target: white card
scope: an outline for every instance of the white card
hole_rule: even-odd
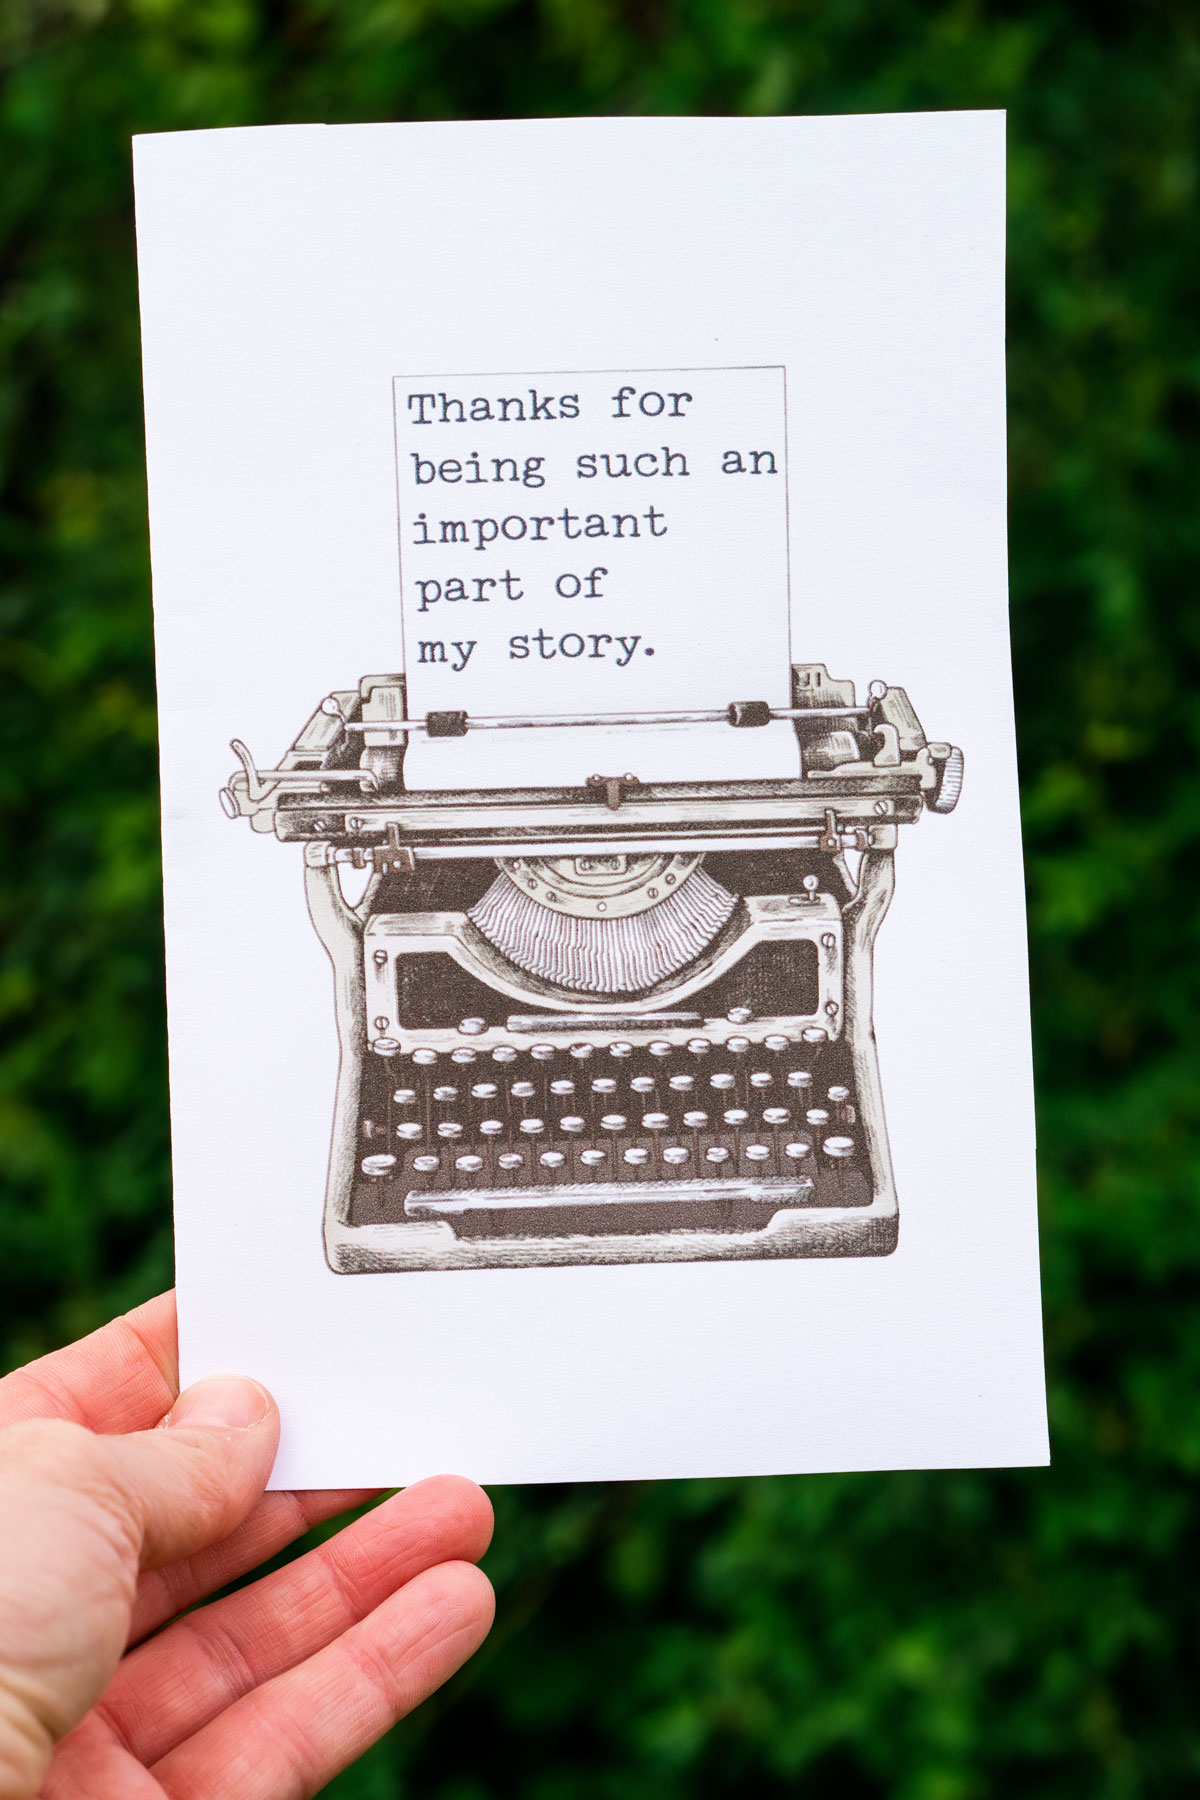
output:
[[[1046,1460],[1023,896],[1006,611],[1003,116],[969,113],[805,119],[624,119],[232,130],[141,138],[135,148],[161,739],[176,1223],[183,1379],[238,1368],[268,1383],[284,1411],[277,1486],[393,1485],[445,1468],[494,1482],[1035,1463]]]

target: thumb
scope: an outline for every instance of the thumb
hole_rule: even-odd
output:
[[[121,1436],[102,1436],[62,1420],[33,1420],[0,1431],[0,1797],[36,1792],[53,1746],[98,1699],[114,1672],[127,1640],[139,1570],[189,1555],[231,1533],[255,1505],[269,1476],[278,1441],[279,1415],[268,1393],[254,1382],[221,1375],[188,1388],[158,1429]]]
[[[156,1430],[96,1440],[103,1446],[114,1493],[122,1496],[139,1531],[141,1568],[171,1563],[227,1536],[245,1518],[266,1487],[278,1446],[279,1416],[271,1396],[256,1382],[233,1376],[213,1376],[186,1389]]]

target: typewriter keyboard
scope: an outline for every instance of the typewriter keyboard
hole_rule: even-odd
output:
[[[364,1087],[359,1164],[352,1209],[355,1224],[390,1219],[442,1219],[462,1235],[760,1228],[784,1206],[869,1206],[871,1193],[847,1054],[814,1029],[801,1043],[784,1036],[731,1037],[720,1046],[699,1035],[686,1042],[533,1043],[526,1047],[380,1049],[369,1059]]]

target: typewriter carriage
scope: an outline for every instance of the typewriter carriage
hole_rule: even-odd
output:
[[[324,701],[276,769],[259,770],[238,742],[240,768],[220,797],[226,812],[303,849],[309,914],[333,965],[340,1060],[325,1208],[325,1249],[338,1272],[889,1253],[897,1242],[898,1216],[872,1021],[873,946],[893,890],[897,826],[955,805],[962,782],[961,751],[928,742],[904,690],[873,683],[866,705],[818,664],[793,670],[797,777],[777,781],[649,784],[624,776],[573,787],[475,793],[407,791],[402,773],[409,732],[456,735],[473,726],[461,714],[406,720],[404,678],[372,676]],[[734,729],[765,722],[752,703],[727,715]],[[342,871],[368,877],[356,904],[342,891]]]

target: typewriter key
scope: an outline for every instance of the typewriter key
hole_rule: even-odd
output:
[[[394,1091],[392,1100],[399,1105],[406,1105],[415,1104],[417,1097],[417,1091],[409,1088],[401,1088]]]
[[[624,1161],[633,1166],[642,1168],[648,1161],[650,1152],[645,1148],[640,1146],[631,1146],[624,1151]]]
[[[494,1100],[498,1094],[498,1084],[487,1082],[473,1084],[471,1091],[472,1097],[477,1100]]]
[[[623,1132],[627,1125],[626,1116],[615,1113],[603,1115],[600,1122],[603,1129],[610,1132],[617,1133]]]
[[[574,1115],[569,1115],[562,1118],[559,1122],[561,1131],[570,1135],[579,1135],[585,1130],[586,1121],[581,1117]]]
[[[491,1053],[493,1061],[503,1064],[508,1064],[513,1062],[517,1059],[518,1053],[511,1045],[499,1045],[494,1048]]]
[[[841,1085],[833,1085],[828,1090],[828,1099],[836,1105],[840,1105],[849,1099],[849,1089]]]
[[[634,1076],[630,1082],[631,1091],[643,1095],[653,1093],[656,1085],[655,1078],[650,1076]]]
[[[552,1094],[560,1097],[573,1094],[575,1090],[575,1083],[568,1079],[558,1079],[550,1082],[550,1090]]]
[[[423,1174],[430,1174],[436,1172],[439,1167],[439,1159],[436,1155],[424,1154],[414,1158],[413,1167],[416,1172]]]
[[[458,1028],[459,1032],[464,1035],[478,1035],[486,1031],[486,1023],[484,1019],[476,1017],[471,1017],[460,1020]]]
[[[689,1092],[694,1086],[694,1076],[686,1074],[680,1074],[669,1077],[669,1087],[676,1092]]]
[[[462,1135],[463,1127],[460,1122],[451,1120],[440,1121],[437,1127],[437,1135],[444,1139],[453,1139]]]
[[[633,1053],[633,1044],[621,1041],[613,1041],[608,1047],[610,1056],[621,1060],[629,1058]]]
[[[671,1146],[664,1149],[662,1153],[664,1162],[673,1167],[680,1167],[689,1160],[690,1154],[689,1150],[683,1146]]]
[[[744,1036],[732,1036],[727,1040],[726,1045],[727,1050],[738,1055],[746,1053],[751,1047],[751,1040]]]
[[[756,1071],[751,1074],[749,1078],[751,1086],[757,1089],[764,1089],[772,1085],[773,1077],[769,1071]]]
[[[577,1060],[584,1061],[592,1056],[595,1048],[591,1043],[582,1042],[570,1046],[569,1054]]]
[[[816,1046],[825,1044],[828,1040],[828,1033],[821,1027],[805,1027],[801,1033],[802,1041],[806,1044]]]
[[[537,1118],[523,1118],[520,1123],[519,1129],[521,1133],[532,1136],[540,1135],[545,1129],[544,1121]]]
[[[457,1099],[459,1090],[456,1086],[448,1085],[441,1085],[434,1088],[433,1096],[436,1101],[443,1103],[451,1103]]]
[[[437,1063],[437,1051],[428,1047],[415,1048],[412,1054],[414,1063],[423,1067],[431,1067]]]
[[[726,1147],[718,1145],[711,1145],[705,1152],[705,1160],[713,1164],[722,1164],[730,1158],[730,1152]]]
[[[361,1165],[363,1173],[370,1179],[382,1179],[391,1175],[396,1165],[397,1158],[391,1154],[376,1154],[365,1157]]]
[[[373,1040],[371,1047],[375,1054],[385,1058],[395,1057],[400,1048],[399,1041],[391,1037],[381,1036]]]
[[[854,1150],[854,1140],[848,1137],[838,1136],[833,1136],[824,1140],[822,1147],[825,1154],[836,1161],[844,1160],[852,1155]]]
[[[735,1078],[732,1073],[724,1071],[717,1071],[710,1078],[710,1084],[713,1089],[720,1091],[732,1090],[735,1084]]]
[[[815,1127],[828,1125],[830,1116],[828,1110],[821,1108],[810,1108],[806,1114],[806,1119],[809,1124]]]
[[[511,1087],[511,1093],[514,1098],[521,1099],[528,1099],[533,1097],[536,1091],[534,1084],[528,1081],[521,1080],[513,1083]]]
[[[644,1129],[651,1132],[660,1132],[668,1129],[670,1125],[670,1120],[668,1115],[664,1113],[652,1112],[643,1116],[642,1123]]]
[[[552,1150],[548,1150],[540,1155],[539,1160],[540,1165],[546,1168],[554,1170],[561,1168],[566,1159],[563,1152]]]
[[[769,1146],[755,1143],[747,1146],[745,1152],[747,1159],[755,1163],[767,1161],[771,1156],[772,1152]]]
[[[497,1158],[500,1168],[510,1172],[520,1168],[524,1162],[523,1154],[516,1152],[504,1152]]]
[[[772,1126],[780,1126],[786,1124],[790,1117],[789,1109],[778,1107],[770,1107],[763,1110],[763,1122]]]
[[[769,1050],[776,1053],[788,1050],[791,1041],[783,1034],[768,1034],[764,1040],[765,1047]]]
[[[789,1142],[785,1147],[785,1154],[788,1158],[798,1161],[806,1157],[810,1150],[810,1145],[804,1141]]]
[[[615,1093],[618,1085],[614,1078],[601,1077],[593,1080],[591,1084],[592,1091],[597,1094],[606,1095]]]
[[[414,1121],[401,1123],[396,1129],[396,1135],[402,1140],[408,1142],[419,1142],[423,1134],[423,1129],[420,1123]]]
[[[673,1047],[670,1042],[662,1040],[654,1040],[648,1046],[649,1053],[654,1057],[659,1058],[667,1057],[672,1053]]]
[[[726,1017],[729,1022],[735,1024],[746,1024],[752,1017],[752,1008],[740,1006],[728,1010]]]
[[[496,1137],[504,1133],[505,1126],[502,1121],[494,1119],[488,1119],[481,1122],[478,1129],[485,1138]]]
[[[690,1130],[697,1131],[702,1129],[708,1124],[708,1115],[705,1111],[694,1110],[685,1112],[683,1116],[683,1122]]]
[[[607,1160],[607,1151],[596,1148],[590,1148],[582,1151],[580,1155],[580,1161],[586,1168],[597,1168]]]
[[[455,1166],[457,1170],[467,1173],[477,1173],[483,1169],[483,1158],[476,1154],[471,1153],[460,1156],[455,1159]]]
[[[545,1043],[538,1043],[530,1047],[530,1055],[535,1061],[544,1062],[553,1059],[555,1052],[555,1046]]]
[[[749,1114],[746,1110],[739,1108],[734,1108],[725,1111],[723,1117],[726,1124],[735,1128],[739,1128],[748,1122]]]
[[[477,1057],[476,1049],[464,1046],[454,1048],[451,1052],[451,1061],[456,1064],[464,1065],[473,1063]]]
[[[705,1055],[712,1047],[709,1039],[702,1037],[696,1037],[688,1040],[687,1047],[688,1051],[696,1055]]]
[[[809,1089],[812,1084],[812,1076],[808,1071],[798,1070],[791,1070],[787,1076],[787,1085],[794,1089]]]

